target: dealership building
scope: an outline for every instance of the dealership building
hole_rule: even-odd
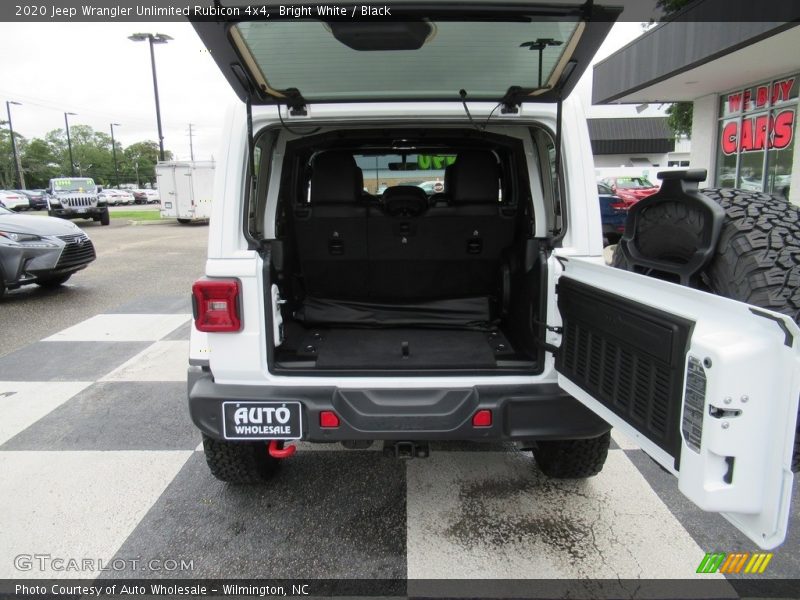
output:
[[[800,142],[797,133],[798,91],[800,87],[800,25],[794,22],[712,22],[705,20],[702,14],[692,15],[691,11],[705,8],[702,3],[699,8],[690,6],[681,16],[681,20],[661,23],[594,66],[592,104],[626,103],[640,105],[685,101],[694,103],[689,165],[693,168],[705,168],[709,172],[704,186],[721,186],[784,195],[800,206]]]

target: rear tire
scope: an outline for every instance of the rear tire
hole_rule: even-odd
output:
[[[207,464],[212,474],[221,481],[234,484],[249,484],[262,483],[269,480],[278,472],[279,460],[268,455],[267,444],[259,442],[231,442],[214,439],[203,434],[203,446]]]
[[[71,278],[72,273],[69,274],[37,280],[36,284],[41,287],[47,289],[51,289],[58,288]]]
[[[540,441],[532,452],[535,459],[541,471],[549,477],[560,479],[581,479],[594,476],[601,472],[607,457],[610,441],[610,431],[596,438],[573,440],[554,440]]]

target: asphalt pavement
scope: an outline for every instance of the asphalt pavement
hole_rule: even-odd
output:
[[[172,221],[143,225],[131,225],[128,220],[112,219],[111,225],[104,227],[92,221],[75,221],[89,236],[95,245],[98,258],[85,269],[77,273],[61,289],[47,290],[31,285],[9,292],[0,301],[0,329],[3,333],[0,357],[19,348],[142,295],[189,296],[192,283],[203,274],[207,245],[208,227],[202,224],[182,225]],[[121,207],[115,210],[153,210],[153,206]]]

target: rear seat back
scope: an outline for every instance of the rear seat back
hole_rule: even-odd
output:
[[[393,186],[384,191],[382,202],[365,201],[361,174],[350,153],[328,152],[315,157],[311,181],[311,204],[297,206],[293,215],[299,255],[307,293],[315,297],[399,301],[494,295],[498,290],[502,254],[513,242],[514,218],[503,214],[499,201],[500,170],[494,154],[483,151],[461,152],[448,174],[448,200],[429,207],[426,193],[417,186]]]
[[[490,295],[496,292],[500,278],[500,264],[503,251],[513,243],[514,219],[503,215],[500,210],[499,197],[500,172],[494,154],[483,151],[461,152],[447,174],[446,189],[450,202],[438,202],[423,212],[393,215],[386,210],[371,209],[367,224],[368,228],[370,296],[380,299],[429,299]],[[404,185],[389,189],[384,194],[390,205],[393,197],[411,193]],[[425,195],[420,188],[420,198]]]
[[[367,275],[368,254],[366,229],[367,207],[364,201],[361,174],[351,154],[344,152],[327,152],[314,158],[312,167],[310,204],[296,206],[293,217],[299,256],[307,293],[318,297],[341,298],[363,298],[368,294]]]

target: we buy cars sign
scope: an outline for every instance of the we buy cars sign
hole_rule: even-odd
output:
[[[729,121],[724,125],[720,142],[723,153],[729,155],[739,152],[747,152],[768,149],[781,149],[789,147],[792,141],[796,114],[794,108],[786,108],[772,114],[765,113],[760,115],[746,116],[741,119],[741,123],[737,120]],[[773,104],[790,99],[790,94],[796,78],[792,77],[766,85],[756,87],[755,94],[749,89],[727,95],[728,112],[734,113],[743,110],[752,110],[766,107],[768,103]]]

